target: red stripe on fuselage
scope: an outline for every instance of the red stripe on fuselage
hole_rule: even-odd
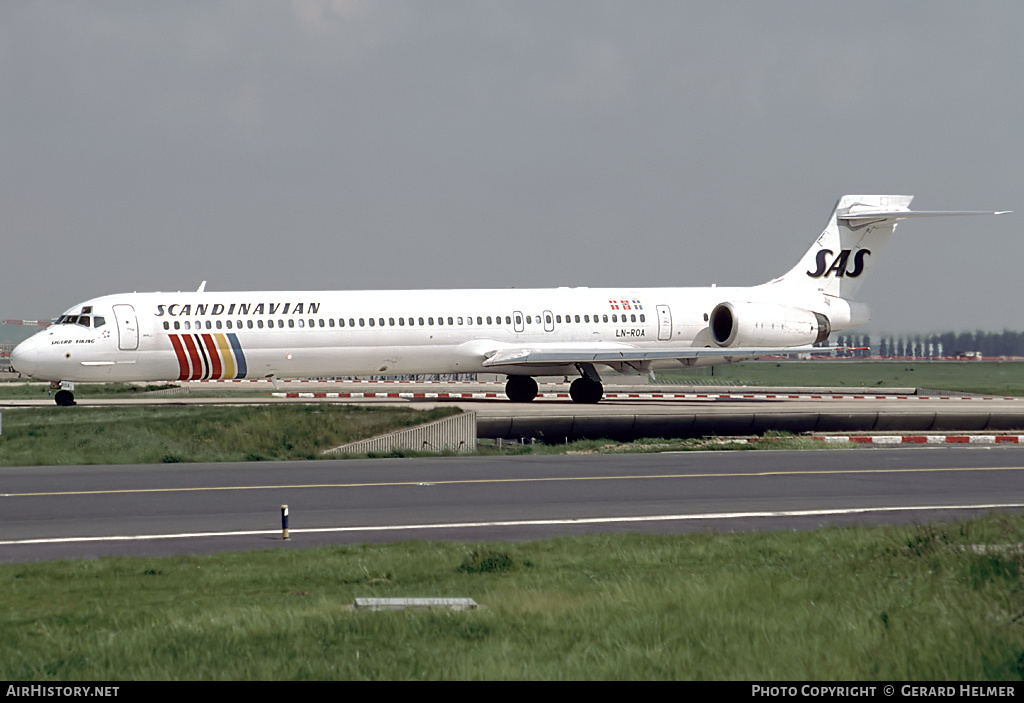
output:
[[[199,351],[191,335],[183,335],[183,342],[188,350],[189,356],[192,362],[192,371],[189,380],[201,380],[203,373],[203,365]]]
[[[220,359],[219,352],[213,339],[211,334],[202,334],[202,339],[208,352],[211,364],[211,373],[210,378],[215,379],[221,378],[222,372],[222,365]]]
[[[170,335],[170,339],[178,360],[179,366],[179,375],[178,380],[187,380],[189,375],[189,363],[180,339],[178,335]]]

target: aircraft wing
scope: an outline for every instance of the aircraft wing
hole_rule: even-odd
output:
[[[678,359],[709,358],[735,359],[784,354],[803,353],[827,350],[817,347],[804,346],[779,348],[747,347],[693,347],[650,349],[620,348],[616,349],[579,347],[573,348],[546,347],[542,348],[510,348],[497,351],[483,362],[483,366],[537,366],[570,365],[578,363],[592,363],[608,364]]]

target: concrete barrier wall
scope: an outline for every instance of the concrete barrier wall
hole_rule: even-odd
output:
[[[853,412],[746,412],[703,414],[690,411],[677,414],[645,414],[627,413],[578,416],[564,415],[553,417],[536,416],[488,417],[478,419],[478,437],[510,439],[534,438],[543,441],[558,443],[568,440],[604,438],[630,440],[642,437],[684,438],[706,436],[742,436],[777,431],[795,433],[852,433],[859,432],[1024,430],[1024,413],[917,412],[904,410]]]
[[[465,412],[458,415],[411,428],[364,440],[354,442],[324,451],[323,454],[333,454],[342,453],[363,454],[373,452],[385,453],[399,449],[406,449],[420,451],[437,451],[472,452],[476,451],[477,425],[475,412]]]

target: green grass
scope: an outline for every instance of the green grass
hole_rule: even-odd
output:
[[[520,544],[416,542],[172,558],[122,558],[0,566],[0,679],[23,681],[194,679],[690,679],[783,680],[1020,680],[1024,666],[1024,556],[1001,547],[979,555],[969,545],[1024,543],[1024,515],[1004,513],[965,523],[931,526],[824,529],[809,533],[786,533],[668,536],[621,535],[549,540]],[[464,612],[362,612],[345,609],[356,597],[472,597],[487,610]]]
[[[423,411],[407,408],[325,404],[279,404],[263,406],[196,406],[33,408],[19,408],[3,410],[3,431],[0,435],[0,466],[155,463],[354,458],[359,455],[335,454],[324,456],[322,451],[352,441],[439,419],[460,412],[456,406]],[[478,443],[478,453],[487,455],[628,453],[714,450],[823,449],[823,443],[782,432],[768,432],[768,441],[751,442],[731,438],[641,439],[626,443],[608,439],[580,440],[564,444],[524,444],[483,440]],[[368,457],[402,457],[435,456],[436,452],[401,449],[370,453]]]
[[[97,384],[76,384],[74,394],[78,398],[116,397],[126,395],[140,395],[153,391],[176,388],[178,384],[170,384],[164,383],[140,385],[121,383]],[[0,398],[11,399],[52,399],[56,391],[50,389],[48,383],[33,382],[29,383],[19,382],[0,382]]]
[[[39,465],[280,460],[320,458],[322,451],[341,444],[434,420],[461,412],[457,407],[422,411],[409,408],[362,407],[334,404],[281,404],[258,406],[201,406],[26,408],[4,409],[0,448],[0,465]]]
[[[657,372],[658,381],[687,384],[692,382],[774,386],[817,386],[858,388],[903,387],[950,390],[1007,396],[1024,396],[1024,363],[1006,361],[943,362],[865,361],[842,361],[749,362],[684,371]]]

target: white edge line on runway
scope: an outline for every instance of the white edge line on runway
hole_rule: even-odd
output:
[[[877,512],[952,510],[977,510],[1011,508],[1024,508],[1024,503],[915,506],[896,506],[873,508],[844,508],[817,510],[765,511],[648,516],[614,517],[448,523],[378,526],[362,526],[289,529],[290,535],[339,532],[374,532],[434,529],[451,529],[475,527],[518,527],[672,521],[757,518],[762,517],[804,517],[859,514]],[[0,546],[119,541],[129,541],[215,537],[272,535],[282,533],[278,530],[270,530],[182,533],[178,534],[90,537],[45,538],[20,540],[0,540]]]

